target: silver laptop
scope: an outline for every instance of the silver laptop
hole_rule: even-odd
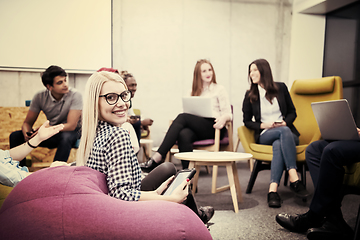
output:
[[[328,140],[360,140],[357,130],[357,127],[354,120],[347,99],[342,99],[340,100],[328,101],[311,103],[312,109],[321,133],[323,139]]]
[[[183,105],[183,112],[186,113],[192,114],[198,116],[208,118],[212,118],[214,117],[212,111],[212,100],[211,98],[195,96],[191,96],[193,97],[183,97],[182,101]]]

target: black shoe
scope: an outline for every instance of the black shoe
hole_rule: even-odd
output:
[[[310,228],[307,232],[307,238],[311,240],[323,239],[336,240],[340,239],[343,240],[353,239],[354,235],[354,231],[352,229],[345,221],[341,216],[341,218],[331,217],[327,217],[324,223],[321,227],[317,228]]]
[[[213,216],[214,214],[214,208],[211,206],[206,206],[204,207],[200,207],[198,210],[200,219],[202,220],[205,225]]]
[[[300,180],[298,180],[292,183],[290,183],[290,188],[296,195],[297,196],[303,198],[305,198],[309,196],[310,194],[306,189],[306,188]]]
[[[307,231],[310,228],[316,227],[320,227],[321,226],[323,222],[323,218],[319,218],[312,215],[313,217],[310,216],[310,210],[309,212],[299,215],[300,214],[295,215],[291,215],[282,213],[277,215],[276,218],[277,223],[281,225],[283,227],[292,232],[297,232],[299,233]]]
[[[150,158],[149,160],[145,162],[140,164],[140,167],[143,172],[148,173],[150,172],[159,165],[160,165],[160,163],[156,163],[154,159]]]
[[[268,206],[272,208],[279,208],[281,207],[281,203],[282,203],[281,199],[278,193],[276,192],[269,192],[267,196]]]

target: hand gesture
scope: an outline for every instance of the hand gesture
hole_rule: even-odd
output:
[[[264,121],[262,124],[261,122],[260,128],[263,129],[270,129],[274,127],[274,122],[267,122],[265,123]]]
[[[128,122],[133,125],[134,124],[138,121],[140,120],[135,116],[128,116],[127,121]]]
[[[226,116],[222,116],[215,119],[215,124],[212,126],[216,129],[221,129],[225,126],[226,122]]]
[[[64,125],[62,124],[57,125],[53,126],[49,126],[49,122],[48,120],[44,123],[43,123],[41,127],[35,133],[38,138],[39,141],[41,142],[47,139],[60,132],[64,127]]]
[[[274,122],[273,125],[274,128],[284,126],[286,126],[286,122],[283,120],[280,122]]]
[[[151,126],[153,124],[153,120],[149,118],[148,118],[146,119],[145,119],[141,121],[141,125],[144,127]]]

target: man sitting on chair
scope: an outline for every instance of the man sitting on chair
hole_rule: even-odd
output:
[[[345,171],[344,166],[352,164],[360,161],[360,141],[328,141],[322,140],[311,143],[306,150],[306,160],[315,187],[315,191],[308,213],[298,215],[280,214],[276,215],[276,220],[280,225],[289,230],[295,232],[303,232],[307,231],[307,235],[308,239],[353,239],[353,231],[343,218],[341,210],[341,204],[343,196],[342,187]],[[360,129],[357,129],[359,134],[360,136]]]
[[[69,87],[66,72],[61,67],[52,65],[45,70],[42,74],[42,83],[47,88],[39,92],[32,99],[29,110],[22,126],[22,130],[11,133],[10,138],[10,148],[13,148],[26,142],[37,134],[37,129],[32,129],[33,126],[40,112],[43,111],[52,126],[59,124],[64,124],[64,128],[60,132],[43,142],[38,146],[50,148],[58,148],[53,161],[62,161],[67,162],[71,149],[76,142],[80,137],[80,120],[82,109],[82,97],[80,93]],[[20,162],[20,166],[25,166],[25,159]]]

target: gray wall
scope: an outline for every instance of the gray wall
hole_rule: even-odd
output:
[[[151,117],[155,121],[150,131],[156,147],[161,143],[171,119],[175,118],[178,113],[182,111],[181,97],[187,93],[191,87],[193,71],[196,61],[202,58],[210,59],[214,67],[218,83],[225,86],[230,96],[230,100],[234,107],[234,138],[237,138],[236,130],[242,123],[242,115],[241,106],[245,92],[249,87],[247,76],[248,66],[250,62],[258,58],[265,58],[269,61],[272,68],[275,81],[281,81],[287,83],[290,88],[289,71],[290,39],[292,16],[292,0],[172,0],[113,0],[113,67],[133,73],[138,83],[138,90],[134,99],[134,107],[141,109],[144,117]],[[0,71],[0,106],[23,106],[26,99],[30,99],[42,86],[39,72],[20,72]],[[70,84],[83,93],[88,74],[70,74]]]

